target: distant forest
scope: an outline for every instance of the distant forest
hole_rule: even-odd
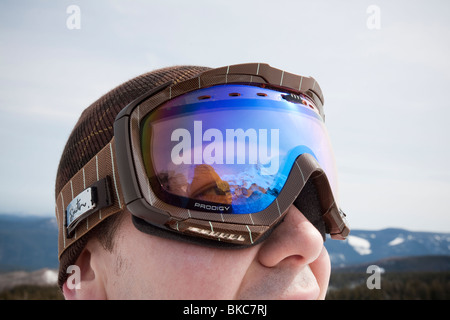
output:
[[[330,287],[326,299],[329,300],[450,300],[450,272],[391,272],[381,274],[380,289],[368,289],[366,282],[370,274],[362,273],[332,273],[330,281]]]
[[[63,300],[64,298],[60,290],[56,285],[54,286],[46,285],[48,286],[28,285],[22,285],[2,291],[4,292],[0,292],[0,300]]]
[[[389,273],[381,274],[381,289],[367,289],[366,281],[370,274],[362,273],[332,273],[330,281],[330,287],[326,299],[329,300],[450,300],[450,272],[393,272]],[[6,290],[0,293],[0,300],[58,300],[63,299],[61,292],[56,286],[39,286],[25,285]]]

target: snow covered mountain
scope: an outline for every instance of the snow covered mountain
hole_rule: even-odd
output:
[[[28,271],[33,271],[45,268],[55,269],[58,267],[57,250],[57,228],[56,219],[51,217],[23,216],[0,214],[0,272],[23,270]]]
[[[342,241],[327,239],[325,244],[330,256],[334,272],[365,272],[368,264],[376,264],[386,270],[415,271],[450,271],[450,233],[413,232],[400,229],[385,229],[380,231],[352,230],[347,240]],[[0,291],[22,284],[47,285],[56,285],[58,264],[57,255],[57,228],[55,219],[50,217],[44,218],[29,216],[0,215]]]
[[[329,253],[333,268],[361,264],[394,257],[406,257],[429,256],[437,255],[450,257],[450,233],[414,232],[401,229],[386,229],[378,231],[352,230],[347,240],[343,241],[327,239],[325,245]],[[0,214],[0,272],[4,272],[21,270],[34,271],[45,268],[52,269],[58,269],[57,250],[57,228],[55,219],[50,217],[45,218],[32,216],[16,216]]]
[[[450,233],[415,232],[402,229],[385,229],[380,231],[357,230],[352,230],[347,240],[343,241],[338,241],[327,239],[325,245],[330,255],[333,268],[366,263],[388,258],[397,257],[431,256],[436,255],[450,256]]]
[[[50,285],[56,285],[58,277],[58,272],[59,271],[46,268],[31,272],[21,271],[17,271],[0,274],[0,292],[6,289],[9,289],[19,285],[37,285],[41,286]]]

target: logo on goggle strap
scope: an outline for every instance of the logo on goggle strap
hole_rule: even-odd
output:
[[[272,175],[277,173],[279,168],[279,129],[270,129],[270,149],[269,144],[268,129],[257,129],[250,128],[244,131],[242,128],[234,129],[226,129],[224,134],[221,130],[214,128],[210,128],[203,132],[202,125],[202,121],[194,121],[193,132],[193,139],[190,131],[184,128],[179,128],[174,130],[171,135],[171,141],[179,142],[172,148],[171,155],[171,160],[175,165],[186,164],[207,164],[211,165],[216,164],[261,164],[261,175]],[[209,142],[205,146],[203,142]]]

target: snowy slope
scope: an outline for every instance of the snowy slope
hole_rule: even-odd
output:
[[[352,230],[350,235],[346,241],[339,241],[327,239],[325,245],[330,255],[333,267],[345,266],[373,261],[393,257],[421,256],[428,255],[445,255],[450,256],[450,234],[446,233],[414,232],[402,229],[386,229],[378,231],[358,230]]]

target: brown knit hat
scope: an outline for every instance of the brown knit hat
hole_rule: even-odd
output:
[[[59,251],[60,267],[58,284],[62,286],[67,278],[66,270],[69,265],[74,264],[77,258],[86,244],[90,231],[101,226],[108,216],[120,212],[123,206],[104,211],[99,218],[87,218],[87,225],[76,229],[75,236],[69,239],[64,230],[64,211],[70,199],[63,200],[62,191],[89,161],[93,161],[97,167],[97,181],[98,179],[98,172],[102,165],[101,159],[92,159],[103,149],[107,146],[113,138],[114,133],[113,126],[116,115],[131,102],[148,91],[171,80],[175,82],[183,81],[194,77],[200,73],[210,69],[205,67],[189,66],[177,66],[157,70],[141,75],[126,82],[107,93],[84,110],[69,137],[61,157],[56,177],[55,189],[56,209],[56,215],[59,227]],[[83,179],[89,180],[88,174],[83,171]]]

